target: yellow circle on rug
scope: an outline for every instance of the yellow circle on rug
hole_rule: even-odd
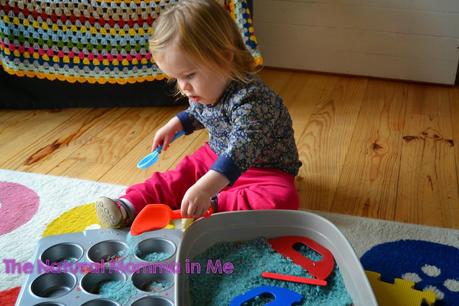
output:
[[[53,235],[58,235],[70,233],[81,232],[95,225],[99,225],[99,222],[97,218],[95,207],[95,203],[89,203],[84,205],[73,208],[65,212],[57,218],[50,223],[48,225],[42,235],[42,237],[45,237]],[[165,229],[172,229],[176,228],[174,224],[170,224],[165,227]]]
[[[95,207],[95,203],[90,203],[84,205],[73,208],[65,212],[57,218],[50,223],[48,225],[42,235],[44,237],[52,235],[57,235],[69,233],[82,232],[90,226],[95,224],[99,224],[96,214]]]

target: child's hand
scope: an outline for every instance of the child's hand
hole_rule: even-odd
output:
[[[155,134],[152,146],[152,151],[156,149],[159,145],[163,144],[163,150],[165,151],[167,150],[170,143],[176,132],[177,132],[183,129],[182,125],[180,121],[177,117],[173,117],[169,122],[159,129]]]
[[[182,200],[181,207],[181,213],[183,217],[197,217],[201,216],[208,210],[211,205],[211,199],[212,195],[208,193],[197,185],[194,185],[188,189],[184,196]]]
[[[181,207],[181,213],[183,217],[197,217],[201,216],[208,210],[211,205],[211,198],[224,188],[229,182],[227,178],[221,174],[213,170],[209,170],[206,174],[199,179],[195,184],[188,189],[184,196],[182,200]]]

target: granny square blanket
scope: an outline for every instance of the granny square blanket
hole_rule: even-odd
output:
[[[153,28],[153,23],[162,11],[181,0],[0,0],[0,65],[6,73],[19,77],[59,80],[70,83],[111,84],[132,84],[147,81],[162,80],[164,76],[155,65],[148,50],[148,40]],[[258,50],[247,2],[246,0],[220,0],[238,25],[248,48],[258,63],[261,64],[261,57]]]

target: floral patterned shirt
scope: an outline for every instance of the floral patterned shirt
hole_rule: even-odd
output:
[[[251,167],[280,169],[296,177],[301,163],[299,159],[290,115],[281,98],[257,77],[251,82],[247,84],[236,81],[231,81],[218,102],[212,105],[207,105],[191,102],[189,108],[177,114],[186,134],[190,134],[195,130],[207,127],[209,134],[209,146],[219,156],[211,168],[227,177],[231,185],[245,171]]]

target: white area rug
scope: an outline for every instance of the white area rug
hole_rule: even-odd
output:
[[[31,260],[38,240],[45,234],[59,234],[59,228],[66,227],[83,229],[97,227],[94,216],[82,216],[92,213],[88,204],[101,195],[116,197],[124,191],[124,186],[114,185],[69,178],[34,174],[5,170],[0,171],[0,305],[7,305],[1,301],[9,294],[18,294],[10,291],[14,288],[20,287],[26,275],[6,274],[3,259],[14,259],[18,262],[25,262]],[[377,263],[371,267],[390,281],[395,277],[404,277],[416,280],[421,289],[431,286],[438,290],[437,297],[442,299],[437,305],[459,305],[459,231],[405,224],[326,213],[319,213],[334,223],[344,233],[360,258],[365,254],[368,264]],[[383,247],[390,246],[391,242],[401,243],[400,250],[407,261],[405,266],[397,255],[391,258],[391,253],[397,254],[393,248],[388,256]],[[448,253],[448,258],[439,260],[435,259],[439,252]],[[421,241],[413,246],[403,242],[408,239]],[[368,251],[378,245],[382,248],[382,253]],[[379,265],[381,263],[394,265],[388,267]],[[432,270],[441,272],[433,276]],[[422,257],[422,265],[416,260]],[[449,260],[456,263],[452,268]],[[444,248],[438,251],[437,244]],[[378,268],[392,271],[377,271]],[[445,275],[441,282],[437,279]],[[87,208],[78,211],[83,205]],[[405,250],[413,247],[412,252]],[[409,266],[416,263],[419,267]],[[425,267],[431,268],[428,272]]]

